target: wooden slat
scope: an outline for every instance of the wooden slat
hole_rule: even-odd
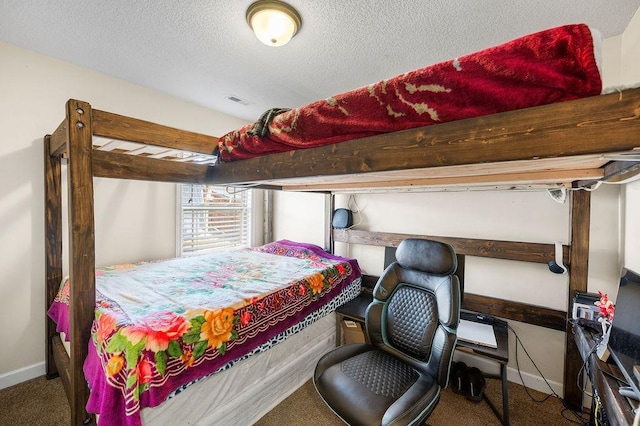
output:
[[[70,304],[70,341],[71,345],[70,368],[70,393],[71,423],[78,426],[83,425],[87,415],[85,407],[90,392],[83,374],[83,364],[88,352],[88,343],[91,337],[90,332],[95,313],[95,256],[94,203],[92,160],[91,106],[85,102],[70,100],[67,104],[67,116],[70,123],[68,150],[68,172],[69,224],[69,251],[70,298],[74,301]]]
[[[365,138],[316,148],[282,153],[240,161],[219,164],[216,168],[215,183],[251,182],[286,178],[373,172],[519,160],[526,160],[628,151],[640,146],[640,88],[618,93],[587,98],[452,122]]]
[[[604,169],[604,177],[607,182],[621,182],[631,178],[635,178],[640,172],[640,161],[615,161],[606,165]]]
[[[49,154],[55,156],[61,155],[66,149],[68,141],[68,120],[64,119],[61,123],[53,133],[50,138],[49,150]]]
[[[101,151],[112,151],[119,148],[119,147],[126,142],[119,140],[112,140],[96,148],[97,149]]]
[[[144,180],[164,182],[187,183],[210,183],[213,169],[207,165],[155,159],[141,156],[134,156],[120,153],[95,151],[93,153],[93,170],[94,176],[112,178]]]
[[[372,181],[383,182],[411,181],[422,179],[435,179],[464,177],[501,176],[512,175],[516,177],[532,173],[536,180],[543,180],[548,181],[549,176],[544,176],[544,172],[592,170],[601,169],[609,160],[599,154],[584,155],[568,157],[548,158],[532,160],[524,160],[460,165],[425,168],[407,169],[370,173],[363,173],[344,175],[320,176],[274,180],[269,182],[281,182],[288,187],[295,186],[323,184],[329,186],[335,183],[340,184],[344,183],[365,184]]]
[[[212,154],[217,146],[218,138],[197,133],[178,129],[112,113],[93,109],[93,135],[134,142],[207,154]]]
[[[50,155],[51,149],[51,136],[47,135],[44,139],[44,175],[45,197],[44,201],[45,211],[45,275],[46,273],[45,313],[53,302],[62,279],[62,203],[61,180],[61,157]],[[54,322],[45,314],[46,346],[46,376],[50,379],[58,376],[58,369],[53,354],[52,338],[56,335],[56,327]]]
[[[557,330],[561,331],[565,331],[566,319],[566,312],[513,301],[478,295],[465,293],[463,297],[463,308],[469,310],[483,313],[499,317]]]
[[[519,173],[476,175],[448,177],[418,178],[412,178],[393,180],[389,179],[379,180],[374,177],[369,179],[365,182],[340,182],[287,185],[285,190],[296,191],[341,191],[370,189],[422,187],[438,187],[450,189],[457,187],[505,185],[509,186],[533,184],[557,184],[570,183],[576,180],[596,180],[602,178],[604,174],[601,169],[581,169],[577,170],[566,170],[538,171]]]
[[[640,174],[640,161],[612,161],[603,166],[603,174],[602,178],[594,178],[574,181],[574,183],[577,187],[584,188],[594,188],[598,185],[600,180],[610,183],[621,183],[630,179],[635,179],[638,174]]]
[[[58,367],[59,375],[62,384],[70,404],[72,395],[71,384],[70,360],[63,343],[59,335],[55,335],[52,339],[52,351],[55,362]]]
[[[572,267],[569,282],[568,313],[572,310],[571,305],[575,292],[587,292],[588,270],[590,223],[590,209],[591,193],[587,191],[572,191],[571,204],[571,261]],[[582,391],[578,386],[576,381],[582,362],[576,343],[572,334],[571,325],[567,320],[566,325],[566,349],[564,373],[564,398],[569,407],[578,410],[582,408]]]
[[[324,246],[326,250],[332,253],[334,252],[334,243],[332,229],[332,220],[324,220]],[[324,199],[324,209],[325,207],[324,216],[326,218],[332,218],[333,213],[335,209],[335,197],[330,194],[325,194]]]
[[[408,238],[425,238],[445,242],[451,245],[458,254],[482,257],[539,263],[547,263],[555,258],[555,244],[549,244],[475,239],[409,234],[376,232],[356,230],[342,230],[334,229],[334,240],[338,242],[379,246],[390,247],[397,247],[402,240]],[[569,251],[567,246],[563,246],[563,257],[565,265],[569,265]]]

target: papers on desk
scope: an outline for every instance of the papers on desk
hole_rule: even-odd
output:
[[[494,331],[492,325],[461,319],[457,331],[457,336],[459,340],[493,348],[497,348],[497,343]]]

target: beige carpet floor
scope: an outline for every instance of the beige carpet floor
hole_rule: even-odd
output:
[[[257,422],[256,426],[296,425],[321,426],[344,425],[335,416],[319,397],[312,383],[308,382]],[[547,426],[580,425],[586,423],[587,418],[579,418],[572,412],[565,409],[560,399],[552,396],[544,402],[536,403],[528,396],[523,386],[509,382],[510,424],[515,426],[543,425]],[[467,400],[463,395],[455,394],[448,388],[442,393],[440,402],[426,423],[431,426],[501,426],[500,422],[487,403],[483,401],[478,403]],[[500,381],[491,379],[487,381],[487,396],[501,408],[501,388]],[[543,400],[547,395],[539,392],[529,390],[536,400]]]
[[[22,426],[33,425],[47,426],[68,425],[70,421],[68,403],[59,379],[47,380],[40,377],[0,391],[0,425]],[[312,382],[308,382],[261,419],[255,426],[282,426],[286,425],[323,426],[341,425],[343,424],[326,406],[316,392]],[[584,424],[587,419],[578,419],[572,412],[565,410],[559,398],[551,397],[541,403],[534,402],[526,393],[524,387],[513,383],[509,383],[510,416],[512,426],[538,425],[553,426]],[[474,403],[448,389],[442,393],[441,401],[428,421],[428,425],[433,426],[463,425],[468,426],[485,426],[500,425],[499,421],[486,402]],[[500,384],[499,380],[488,380],[487,395],[501,407]],[[534,391],[529,391],[537,400],[542,399],[547,395]]]

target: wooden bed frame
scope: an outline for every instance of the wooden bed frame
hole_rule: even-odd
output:
[[[177,129],[94,109],[86,102],[70,99],[66,104],[66,116],[56,130],[44,138],[45,177],[46,275],[46,310],[53,301],[62,277],[62,165],[67,164],[69,233],[69,273],[71,278],[70,331],[71,357],[67,355],[51,320],[46,321],[47,377],[60,375],[70,402],[72,423],[80,426],[87,417],[85,407],[89,392],[82,372],[95,306],[95,255],[93,177],[103,177],[183,183],[250,185],[281,190],[334,192],[339,191],[352,192],[378,189],[475,187],[506,188],[557,185],[589,187],[600,179],[621,179],[640,170],[638,161],[617,161],[640,148],[640,88],[622,92],[374,136],[322,147],[295,151],[210,166],[217,138]],[[572,191],[571,245],[565,248],[565,260],[571,267],[569,294],[586,290],[589,240],[590,192]],[[529,313],[529,307],[484,297],[465,297],[465,307],[499,316],[570,331],[565,312],[536,311]],[[493,253],[499,257],[547,262],[553,258],[553,245],[470,240],[455,240],[453,245],[461,254]],[[580,409],[582,396],[575,382],[581,361],[571,334],[567,333],[564,387],[566,401]],[[368,235],[351,231],[344,238],[337,231],[333,235],[336,241],[376,243]]]

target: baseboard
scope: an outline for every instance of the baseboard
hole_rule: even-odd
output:
[[[526,387],[548,394],[553,392],[563,398],[563,384],[558,382],[547,379],[547,382],[541,377],[532,373],[520,372],[525,382],[523,383],[516,369],[508,367],[507,372],[508,380],[522,385],[526,385]]]
[[[549,386],[542,377],[526,372],[519,374],[517,370],[507,366],[507,377],[509,381],[523,385],[520,375],[525,382],[526,387],[548,394],[552,393],[549,387],[550,386],[557,395],[563,396],[563,387],[562,383],[552,381],[547,379]],[[499,364],[486,358],[463,351],[455,351],[454,360],[464,362],[470,366],[475,366],[485,373],[494,374],[499,374]]]
[[[45,362],[41,362],[36,364],[29,366],[0,375],[0,389],[6,388],[43,375],[45,374]]]

